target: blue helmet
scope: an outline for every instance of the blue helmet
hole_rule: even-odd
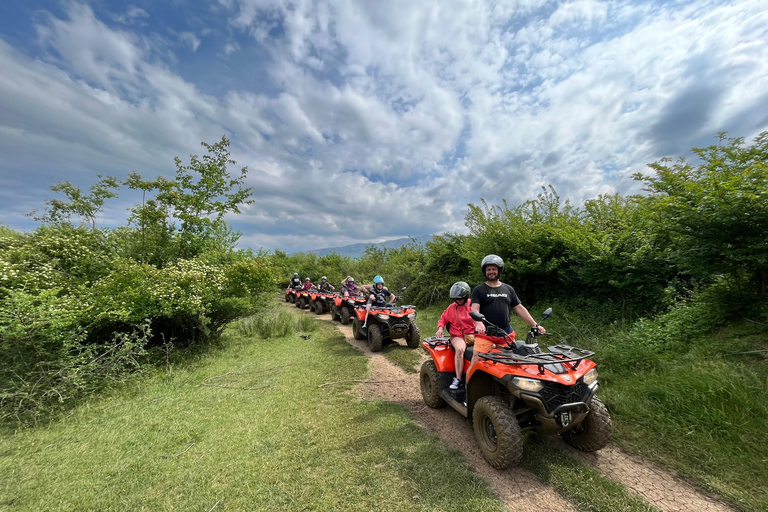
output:
[[[384,284],[384,280],[383,279],[380,275],[376,275],[373,281],[374,285],[379,283]]]

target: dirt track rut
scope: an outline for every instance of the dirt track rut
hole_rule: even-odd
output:
[[[431,409],[424,404],[420,392],[418,374],[411,374],[392,364],[382,354],[370,352],[366,343],[354,339],[351,327],[336,324],[348,343],[358,349],[369,357],[370,384],[360,384],[355,391],[362,398],[380,398],[397,403],[408,409],[418,423],[445,441],[448,446],[463,453],[466,459],[488,483],[508,509],[512,511],[536,512],[551,511],[577,511],[578,509],[528,471],[516,467],[501,471],[493,468],[486,463],[476,445],[471,425],[468,421],[450,409]],[[570,449],[573,455],[643,498],[663,512],[737,512],[734,508],[703,493],[678,478],[672,473],[638,457],[626,454],[614,446],[609,446],[596,453],[589,454]],[[331,321],[327,314],[317,319]],[[388,381],[377,385],[375,381]]]

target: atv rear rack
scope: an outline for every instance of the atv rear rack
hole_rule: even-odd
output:
[[[548,346],[549,353],[522,355],[514,353],[511,349],[499,349],[503,352],[477,353],[478,356],[490,361],[502,364],[523,366],[524,365],[538,365],[539,373],[543,374],[545,365],[571,363],[571,369],[576,370],[582,360],[586,359],[594,355],[594,352],[566,345],[556,345],[554,346]],[[439,346],[450,346],[450,339],[445,337],[435,337],[424,338],[423,342],[427,343],[433,349]]]

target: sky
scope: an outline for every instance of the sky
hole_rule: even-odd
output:
[[[576,206],[603,193],[639,193],[642,186],[631,177],[662,157],[689,157],[691,148],[715,144],[718,131],[751,139],[768,128],[768,1],[478,1],[460,0],[219,0],[119,1],[105,0],[7,0],[0,3],[0,223],[17,229],[32,230],[38,224],[26,215],[57,195],[48,187],[65,180],[86,189],[102,174],[124,179],[133,171],[147,178],[174,175],[174,159],[204,154],[201,142],[215,143],[227,135],[237,167],[248,166],[247,185],[254,188],[253,203],[228,220],[243,233],[240,246],[290,252],[446,232],[463,232],[468,203],[520,204],[550,186]],[[98,222],[105,227],[124,224],[135,197],[123,192],[108,203]]]

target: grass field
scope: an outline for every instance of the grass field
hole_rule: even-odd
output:
[[[336,329],[327,324],[305,341],[295,334],[267,340],[240,337],[231,329],[223,348],[182,365],[169,367],[107,396],[94,399],[49,425],[3,435],[0,445],[0,506],[21,510],[211,510],[303,510],[502,510],[491,491],[458,454],[447,449],[440,441],[416,425],[402,408],[386,402],[360,402],[347,392],[353,384],[346,382],[320,387],[324,383],[366,378],[366,358],[342,340]]]
[[[332,323],[304,321],[302,312],[295,311],[291,334],[274,336],[283,327],[249,319],[229,329],[221,345],[138,379],[116,391],[94,398],[48,425],[14,432],[3,432],[0,444],[0,509],[19,510],[439,510],[504,510],[501,502],[461,456],[419,426],[401,406],[382,401],[360,401],[350,392],[352,381],[366,378],[367,358],[345,342]],[[522,463],[584,510],[646,511],[650,506],[599,474],[576,464],[550,442],[533,442]],[[274,335],[267,340],[257,336],[263,329]],[[416,350],[390,351],[416,357]],[[291,320],[278,313],[277,325]]]

